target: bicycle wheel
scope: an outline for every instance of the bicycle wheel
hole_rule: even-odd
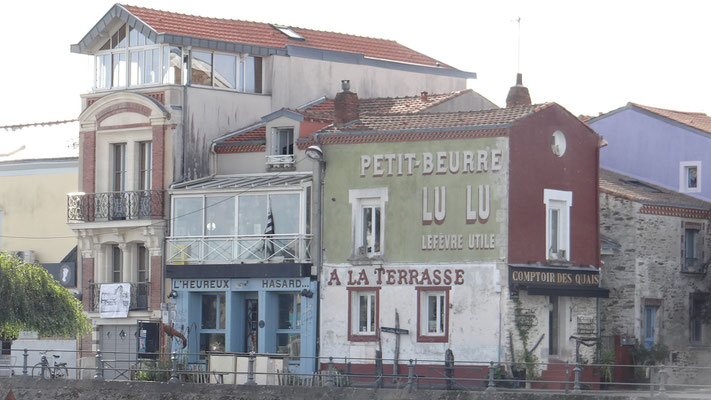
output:
[[[37,363],[32,369],[32,375],[33,377],[37,377],[45,379],[49,379],[51,378],[51,374],[50,367],[46,366],[41,363]]]
[[[66,366],[59,366],[55,368],[55,374],[54,378],[59,379],[64,379],[68,378],[68,370]]]

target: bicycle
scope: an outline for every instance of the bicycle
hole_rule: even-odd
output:
[[[65,362],[58,363],[59,355],[53,355],[54,359],[54,366],[50,366],[46,355],[47,351],[41,352],[41,361],[33,366],[32,371],[32,376],[36,377],[40,377],[43,379],[58,379],[68,377],[68,371]]]

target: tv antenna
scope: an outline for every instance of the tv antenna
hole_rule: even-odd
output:
[[[521,33],[521,19],[519,16],[515,21],[518,25],[518,33],[517,54],[517,73],[520,73],[520,53]]]

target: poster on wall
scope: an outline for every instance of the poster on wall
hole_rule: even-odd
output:
[[[130,283],[115,283],[113,284],[102,284],[100,292],[100,316],[103,318],[125,318],[128,314],[130,303]]]

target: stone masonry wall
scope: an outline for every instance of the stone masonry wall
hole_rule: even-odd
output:
[[[603,256],[602,286],[610,290],[610,298],[605,300],[602,313],[603,336],[615,335],[634,336],[641,342],[643,338],[642,318],[645,304],[659,304],[655,321],[655,343],[662,343],[668,346],[671,352],[670,362],[678,368],[673,370],[669,382],[691,383],[708,381],[711,377],[698,371],[679,368],[697,365],[707,365],[711,356],[708,346],[711,342],[711,326],[704,325],[702,345],[690,344],[690,293],[708,293],[711,289],[711,278],[706,274],[691,274],[682,272],[684,225],[687,221],[703,225],[702,233],[704,237],[702,248],[705,263],[710,254],[709,221],[671,216],[666,216],[638,213],[641,207],[639,203],[601,193],[601,232],[619,242],[622,248],[614,250],[614,255]]]

